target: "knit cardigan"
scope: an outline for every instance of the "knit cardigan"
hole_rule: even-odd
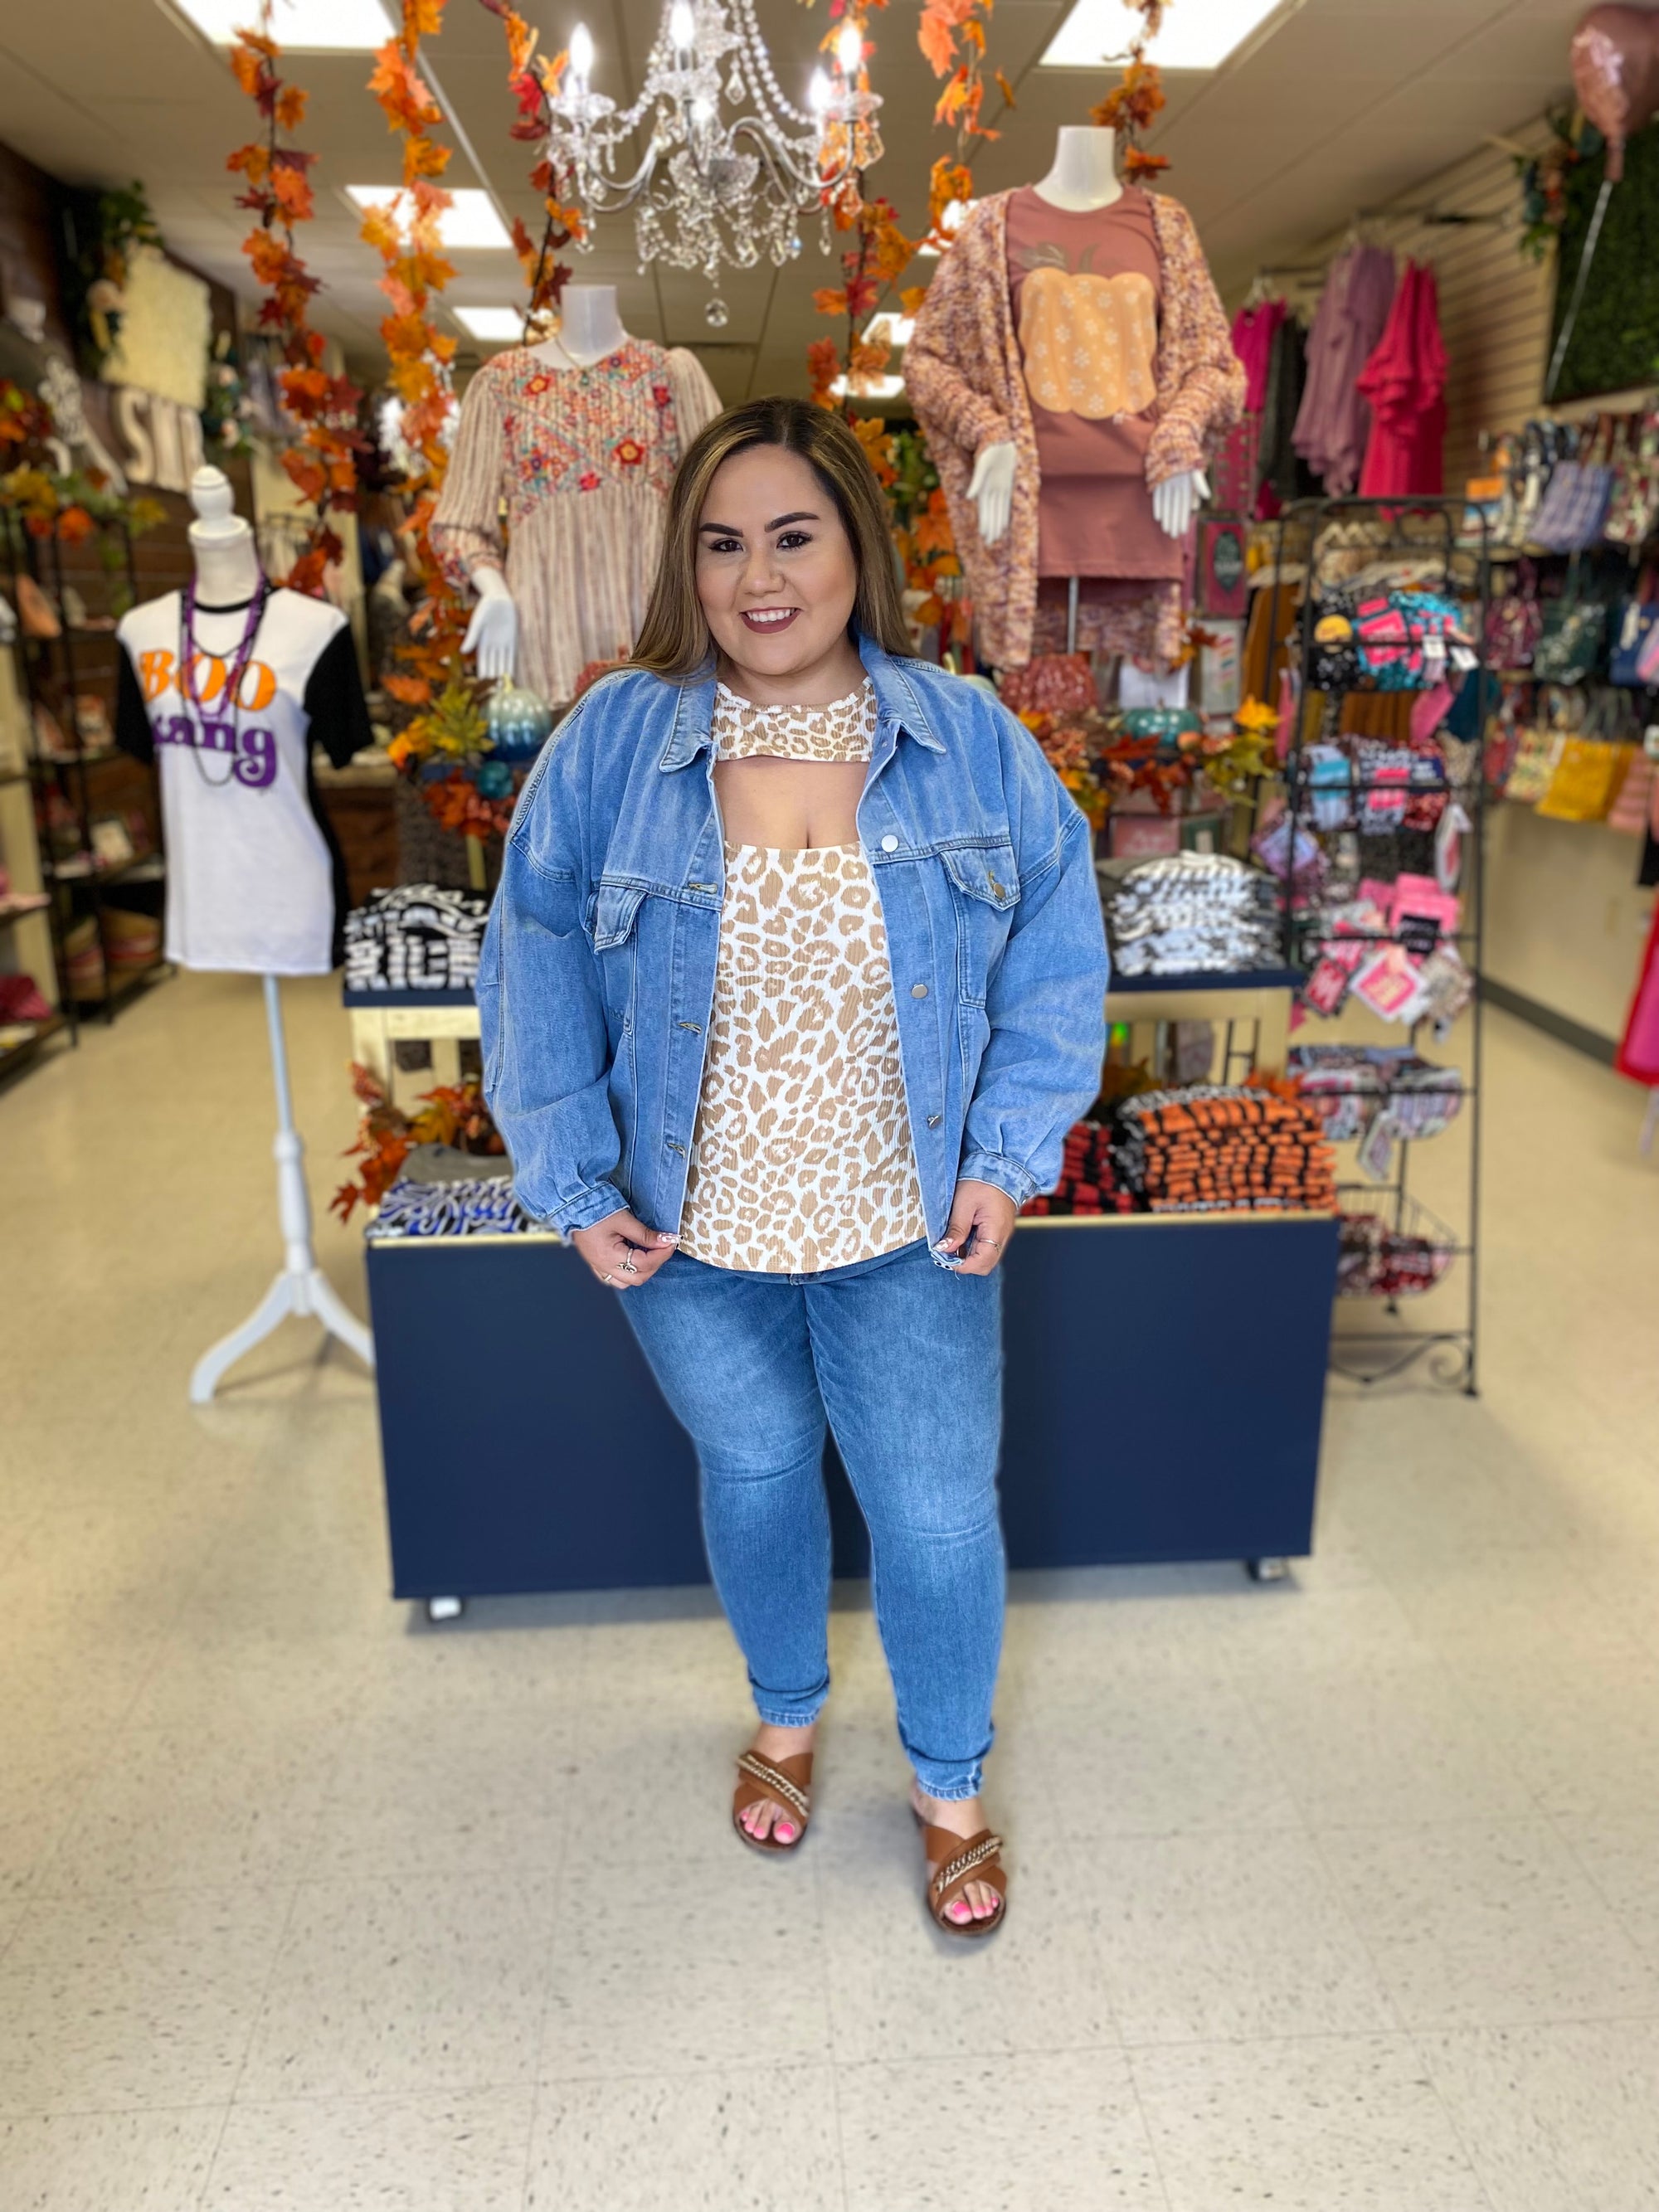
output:
[[[979,200],[963,220],[925,296],[905,355],[905,383],[939,476],[975,610],[981,652],[995,666],[1023,666],[1030,658],[1036,601],[1040,464],[1011,305],[1006,241],[1008,191]],[[1161,304],[1152,430],[1146,459],[1148,485],[1203,465],[1209,451],[1241,416],[1245,374],[1232,349],[1228,325],[1190,216],[1179,202],[1149,193],[1160,266]],[[977,454],[985,446],[1007,441],[1017,449],[1009,528],[995,546],[983,544],[967,488]],[[1126,648],[1169,659],[1175,593],[1151,581],[1121,640]]]

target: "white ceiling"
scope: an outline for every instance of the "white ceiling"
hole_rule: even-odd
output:
[[[1170,105],[1150,143],[1172,161],[1166,185],[1191,208],[1224,293],[1240,290],[1255,268],[1339,227],[1353,212],[1413,188],[1480,143],[1533,118],[1567,88],[1567,43],[1583,0],[1289,0],[1238,58],[1211,76],[1169,78]],[[246,290],[227,151],[253,133],[254,115],[218,57],[155,0],[78,0],[26,7],[18,0],[0,20],[0,140],[66,181],[113,184],[142,179],[169,245],[185,259]],[[757,391],[805,389],[805,346],[832,327],[811,312],[811,289],[833,279],[811,234],[805,255],[783,271],[731,272],[721,283],[731,320],[717,335],[702,320],[707,289],[700,276],[637,276],[629,217],[603,225],[595,252],[575,258],[577,278],[618,284],[625,321],[639,334],[696,348],[727,400]],[[343,186],[397,179],[397,145],[366,89],[367,56],[295,55],[287,66],[312,98],[300,143],[315,152],[318,220],[302,233],[301,252],[325,284],[315,319],[342,340],[360,372],[378,362],[378,258],[359,240]],[[512,140],[500,23],[476,0],[449,0],[444,32],[428,51],[447,110],[460,127],[450,182],[483,185],[534,232],[539,208],[526,181],[535,150]],[[1083,121],[1115,73],[1040,71],[1035,65],[1066,12],[1069,0],[1000,0],[991,21],[991,57],[1015,83],[1018,112],[988,116],[1004,135],[975,154],[975,175],[990,191],[1041,176],[1060,124]],[[951,143],[929,123],[937,86],[914,40],[918,0],[896,0],[876,24],[887,155],[871,178],[912,228],[922,227],[929,166]],[[658,0],[520,0],[551,49],[585,16],[599,50],[596,88],[630,98],[659,15]],[[758,0],[785,91],[802,96],[826,10],[793,0]],[[518,297],[518,264],[509,253],[459,253],[453,301],[491,305]]]

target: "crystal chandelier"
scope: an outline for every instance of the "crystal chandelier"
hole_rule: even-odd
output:
[[[589,217],[635,208],[641,270],[654,260],[678,269],[701,269],[714,288],[722,264],[750,269],[765,256],[779,267],[799,253],[801,217],[828,204],[856,172],[872,165],[883,152],[875,118],[882,102],[866,87],[860,31],[849,21],[835,41],[832,68],[814,70],[805,111],[784,98],[756,19],[754,0],[671,0],[665,4],[639,98],[626,112],[590,87],[595,50],[584,24],[575,27],[559,91],[548,101],[549,158],[566,192]],[[644,126],[650,133],[644,156],[631,174],[617,173],[620,149]],[[724,326],[729,312],[716,293],[705,311],[712,327]],[[827,252],[830,245],[827,212],[820,241]],[[580,250],[592,250],[592,221]]]

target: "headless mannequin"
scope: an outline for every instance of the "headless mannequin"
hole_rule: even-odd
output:
[[[619,318],[615,286],[572,286],[566,288],[561,301],[561,324],[556,335],[530,349],[534,358],[550,368],[565,371],[592,366],[626,343],[630,337]],[[519,616],[505,580],[500,570],[482,563],[469,572],[478,600],[463,641],[463,651],[475,653],[477,673],[483,678],[512,678],[516,658]]]
[[[216,468],[205,466],[195,471],[189,497],[197,515],[187,533],[195,570],[198,604],[209,608],[223,608],[247,603],[253,598],[263,574],[251,525],[234,512],[234,494],[227,477]]]
[[[278,1127],[272,1150],[276,1162],[279,1219],[285,1250],[285,1264],[252,1316],[204,1354],[191,1372],[189,1397],[196,1405],[210,1402],[221,1376],[230,1365],[292,1315],[312,1315],[373,1369],[373,1344],[368,1331],[351,1315],[317,1264],[313,1247],[310,1205],[303,1164],[304,1144],[294,1124],[278,981],[274,975],[262,977],[276,1097]],[[192,477],[190,496],[197,518],[188,528],[198,605],[209,609],[234,606],[252,600],[263,575],[252,526],[234,514],[233,489],[221,470],[205,465]]]
[[[1123,189],[1115,170],[1115,132],[1109,128],[1062,126],[1058,133],[1054,162],[1049,173],[1034,189],[1047,204],[1067,212],[1084,213],[1107,207],[1121,198]],[[1000,541],[1008,527],[1016,469],[1016,448],[1012,442],[1000,441],[983,447],[977,455],[968,492],[975,500],[981,538],[988,546]],[[1152,488],[1154,518],[1170,537],[1184,536],[1200,501],[1209,495],[1209,483],[1203,472],[1186,470]]]

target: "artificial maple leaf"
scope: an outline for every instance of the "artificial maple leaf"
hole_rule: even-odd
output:
[[[924,556],[953,553],[955,549],[947,509],[942,492],[936,491],[930,495],[927,503],[915,517],[914,532],[918,551]]]
[[[264,60],[252,45],[251,33],[238,33],[239,42],[231,49],[230,62],[233,72],[241,90],[250,98],[256,97],[261,77],[266,74]]]
[[[1002,70],[999,67],[994,72],[995,82],[1009,109],[1016,109],[1018,106],[1012,86]]]
[[[423,678],[395,673],[386,673],[382,679],[383,688],[395,698],[408,705],[424,705],[429,702],[433,696],[431,684]]]
[[[917,33],[918,46],[937,76],[946,76],[956,64],[956,44],[954,29],[947,15],[932,3],[923,9],[919,22]]]
[[[821,314],[837,316],[847,314],[848,307],[848,293],[842,289],[820,288],[814,290],[812,299],[815,310]]]
[[[310,220],[315,210],[312,189],[303,170],[283,167],[273,171],[272,184],[275,198],[284,218],[290,223]]]
[[[327,474],[323,465],[301,447],[288,449],[283,457],[283,465],[287,474],[305,499],[314,504],[320,501],[327,488]]]
[[[421,39],[438,36],[441,30],[445,0],[403,0],[402,13],[405,41],[418,43]]]
[[[387,116],[389,129],[418,132],[443,118],[430,91],[395,40],[379,49],[368,86]]]
[[[860,275],[849,280],[844,295],[846,313],[856,321],[864,318],[873,309],[879,296],[879,287],[872,278]]]
[[[308,102],[308,95],[305,90],[293,86],[286,86],[276,95],[275,117],[279,127],[285,131],[296,130],[303,121]]]
[[[364,214],[360,228],[360,237],[383,254],[396,252],[400,242],[396,218],[391,209],[384,205],[370,207]]]

